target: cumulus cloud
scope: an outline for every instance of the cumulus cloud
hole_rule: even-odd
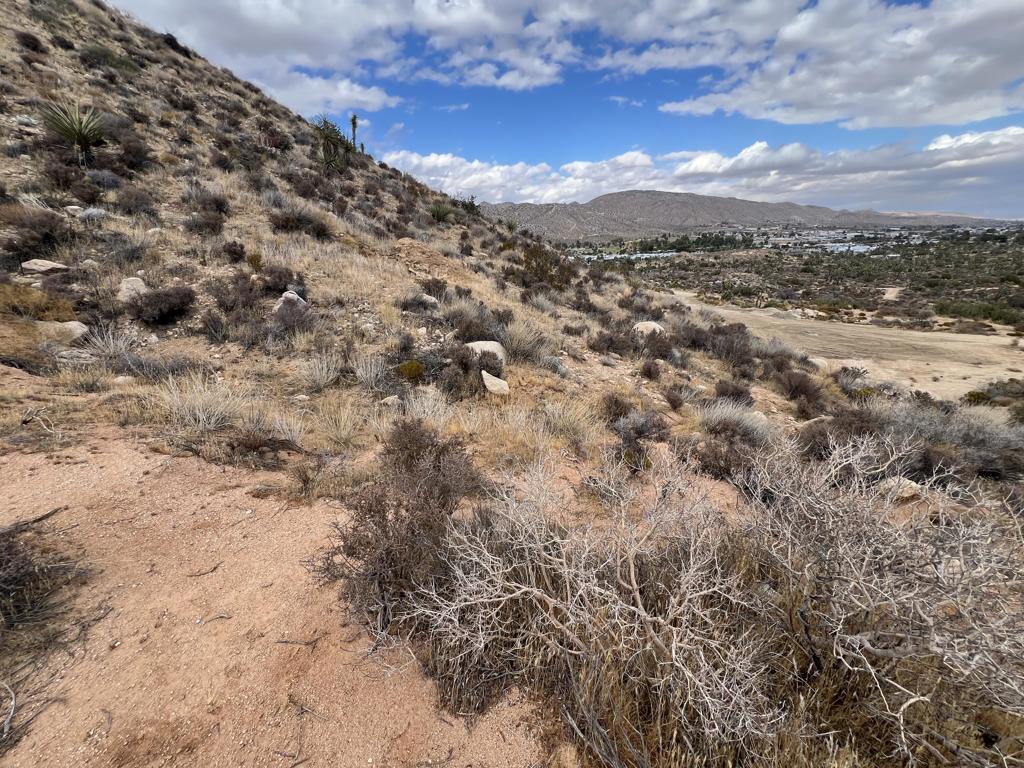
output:
[[[638,149],[601,161],[575,161],[554,169],[546,164],[500,164],[467,159],[451,154],[422,155],[405,150],[385,154],[385,161],[453,194],[472,195],[491,202],[513,201],[550,202],[585,201],[602,194],[629,189],[654,189],[738,197],[768,201],[789,201],[852,208],[873,208],[881,210],[946,210],[1009,218],[1024,217],[1017,191],[1024,168],[1024,127],[1013,126],[997,130],[938,136],[921,148],[898,144],[859,150],[822,151],[796,142],[774,147],[760,140],[731,156],[712,151],[679,151],[654,157]],[[985,208],[977,208],[979,199],[989,200]]]
[[[786,123],[838,122],[851,129],[879,126],[960,125],[1024,110],[1024,57],[1019,52],[1024,29],[1021,0],[938,0],[907,5],[874,0],[719,0],[715,2],[650,2],[642,0],[518,0],[453,2],[393,0],[115,0],[154,27],[171,30],[218,63],[227,65],[247,77],[274,61],[279,76],[298,67],[339,72],[354,86],[376,77],[483,86],[520,91],[558,83],[569,69],[602,71],[617,79],[651,72],[709,68],[702,91],[679,94],[660,105],[665,112],[692,115],[734,113]]]
[[[719,111],[787,123],[815,123],[837,121],[846,128],[963,124],[1024,110],[1024,57],[1020,53],[1024,16],[1020,0],[938,0],[926,5],[890,5],[880,0],[819,0],[782,25],[763,59],[717,82],[710,93],[660,105],[664,112],[705,116]]]
[[[272,71],[264,75],[256,74],[252,79],[275,98],[301,114],[310,115],[320,112],[340,113],[355,109],[372,111],[395,106],[401,101],[398,97],[390,95],[378,86],[365,86],[343,77],[320,77],[293,70],[281,72]]]

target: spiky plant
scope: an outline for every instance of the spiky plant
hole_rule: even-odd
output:
[[[316,138],[313,154],[314,161],[324,170],[340,171],[347,163],[347,155],[354,150],[354,145],[341,132],[337,125],[325,115],[320,115],[313,119],[311,124]]]
[[[453,207],[443,202],[435,202],[430,206],[429,211],[432,218],[438,223],[446,222],[454,212]]]
[[[358,119],[357,114],[353,113],[350,118],[351,127],[352,135],[351,140],[353,147],[358,146],[356,141],[357,127],[358,123]]]
[[[47,128],[75,148],[79,155],[80,161],[84,161],[89,155],[92,149],[103,141],[105,134],[104,118],[91,107],[84,110],[78,102],[48,103],[42,110],[42,119]]]

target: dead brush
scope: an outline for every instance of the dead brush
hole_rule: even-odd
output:
[[[568,730],[599,763],[614,766],[750,766],[1015,765],[996,745],[1010,743],[1014,719],[1024,714],[1023,542],[1019,528],[997,516],[955,512],[944,497],[927,490],[928,514],[902,516],[886,480],[900,475],[914,458],[913,448],[893,440],[865,440],[836,444],[826,461],[807,461],[786,441],[753,453],[740,481],[750,512],[739,520],[713,506],[684,478],[693,470],[688,464],[661,473],[640,520],[594,530],[554,522],[558,498],[536,480],[496,489],[490,504],[467,515],[451,515],[458,494],[439,504],[409,498],[437,470],[432,460],[405,467],[419,453],[386,462],[403,495],[368,494],[358,501],[351,521],[335,531],[339,543],[317,572],[346,580],[346,590],[376,629],[406,632],[419,646],[445,706],[462,713],[483,711],[511,687],[528,687],[556,702]],[[993,734],[994,710],[1009,723]]]

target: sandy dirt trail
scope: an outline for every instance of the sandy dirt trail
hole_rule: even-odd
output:
[[[522,701],[506,701],[468,728],[464,720],[437,711],[433,685],[423,678],[407,650],[390,652],[387,660],[366,654],[370,641],[357,625],[347,623],[332,588],[316,588],[300,563],[322,543],[328,522],[339,513],[325,504],[290,507],[278,499],[257,499],[247,493],[268,476],[209,464],[194,458],[167,458],[109,426],[56,456],[18,453],[0,457],[0,526],[64,505],[68,508],[50,521],[53,540],[80,554],[93,571],[74,597],[79,615],[107,611],[73,655],[51,660],[49,695],[58,698],[2,763],[13,768],[105,766],[332,766],[530,766],[544,759],[528,724],[534,712]]]
[[[792,317],[784,312],[777,310],[739,308],[732,305],[709,305],[701,303],[691,292],[676,292],[694,308],[708,307],[729,322],[742,322],[758,335],[778,338],[814,357],[826,358],[832,366],[851,365],[864,366],[875,380],[889,380],[929,391],[937,397],[953,399],[992,381],[1020,375],[1024,368],[1024,350],[1012,348],[1007,337],[905,330]]]

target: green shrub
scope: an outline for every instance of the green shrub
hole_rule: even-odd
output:
[[[402,362],[398,367],[398,373],[406,380],[412,382],[417,382],[422,378],[425,372],[425,366],[419,360],[412,359]]]

